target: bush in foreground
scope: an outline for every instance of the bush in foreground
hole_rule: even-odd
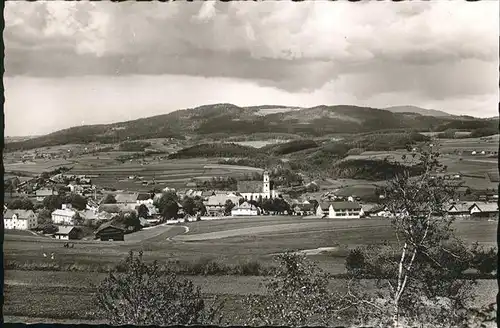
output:
[[[333,325],[343,310],[344,297],[328,291],[329,276],[312,263],[306,260],[305,256],[292,253],[285,253],[277,257],[279,264],[272,279],[266,286],[267,291],[266,295],[252,295],[246,298],[244,303],[248,310],[248,319],[250,324],[255,325],[290,326],[321,325]]]
[[[126,271],[122,273],[110,273],[99,286],[96,299],[99,310],[113,325],[155,325],[160,326],[175,325],[211,324],[217,322],[216,318],[221,307],[207,306],[204,301],[199,287],[195,287],[190,280],[178,278],[173,272],[162,273],[156,261],[147,265],[142,258],[142,251],[137,258],[131,251],[126,261]]]

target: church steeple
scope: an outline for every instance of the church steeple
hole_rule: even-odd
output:
[[[263,193],[270,197],[270,186],[269,173],[268,171],[264,171],[263,176]]]

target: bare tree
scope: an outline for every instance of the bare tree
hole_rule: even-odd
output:
[[[415,324],[424,326],[424,322],[432,322],[432,327],[454,325],[465,320],[468,306],[465,301],[472,299],[471,287],[476,281],[461,279],[464,271],[470,267],[473,255],[468,247],[454,235],[453,218],[447,215],[447,207],[453,198],[457,187],[435,173],[443,167],[438,160],[439,154],[431,146],[403,158],[408,168],[394,178],[389,184],[386,191],[386,204],[393,215],[392,224],[397,240],[396,244],[374,245],[353,253],[347,264],[352,273],[378,277],[375,295],[360,294],[359,280],[357,287],[349,290],[354,305],[363,307],[381,319],[380,325],[398,327]],[[417,176],[411,176],[409,171],[414,170],[417,166],[421,174]]]

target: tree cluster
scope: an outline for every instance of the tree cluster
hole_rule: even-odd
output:
[[[170,191],[168,192],[164,192],[159,200],[154,204],[159,210],[164,220],[175,219],[179,218],[178,217],[179,208],[178,204],[179,200],[177,194],[174,192]]]
[[[213,177],[209,180],[205,180],[199,183],[197,183],[198,186],[204,189],[211,190],[236,190],[237,186],[237,181],[235,178],[231,177],[223,178],[225,177]]]
[[[14,199],[7,204],[7,208],[10,209],[32,210],[34,210],[34,205],[32,201],[28,198],[24,198],[20,199]]]
[[[120,151],[124,151],[139,152],[144,151],[144,149],[151,146],[151,142],[137,141],[125,141],[127,142],[122,142],[119,146]]]
[[[43,203],[44,207],[49,210],[53,211],[61,208],[62,204],[71,204],[73,208],[78,210],[82,210],[86,209],[87,202],[86,198],[76,193],[65,193],[67,194],[51,195],[44,198]]]

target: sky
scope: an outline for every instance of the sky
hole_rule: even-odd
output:
[[[499,1],[449,1],[361,2],[356,3],[315,1],[295,2],[129,2],[6,2],[4,14],[5,72],[5,136],[41,135],[73,126],[130,120],[213,103],[231,103],[241,106],[270,104],[308,107],[345,104],[383,108],[388,106],[409,105],[480,117],[498,116],[499,46]]]

